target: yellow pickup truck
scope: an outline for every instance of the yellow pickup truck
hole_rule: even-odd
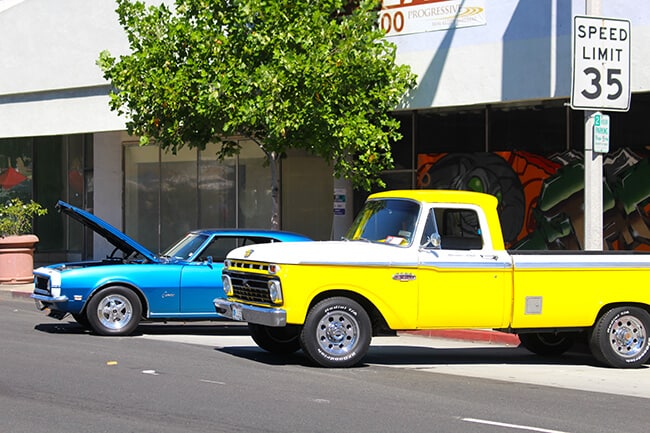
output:
[[[650,294],[650,254],[622,252],[546,251],[506,251],[497,212],[498,200],[490,195],[465,191],[409,190],[381,192],[370,196],[343,240],[303,243],[280,243],[242,247],[229,252],[222,277],[226,297],[213,300],[217,313],[231,319],[247,322],[253,339],[262,348],[273,353],[291,353],[301,349],[314,364],[326,367],[347,367],[359,363],[367,352],[373,335],[392,335],[401,330],[469,328],[489,328],[518,335],[523,347],[542,355],[556,355],[568,350],[576,339],[586,339],[596,359],[607,366],[623,368],[639,367],[649,360]]]

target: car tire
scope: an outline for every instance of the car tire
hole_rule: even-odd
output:
[[[351,299],[344,297],[333,297],[321,301],[309,310],[300,337],[301,346],[307,357],[314,363],[323,367],[335,368],[352,366],[359,363],[368,351],[372,336],[372,329],[371,322],[367,313],[361,305]]]
[[[574,342],[574,338],[572,334],[566,333],[526,333],[518,335],[521,345],[528,350],[536,354],[544,356],[554,356],[563,354],[573,346]]]
[[[648,331],[650,327],[650,315],[646,310],[636,307],[617,307],[609,310],[598,319],[594,327],[589,341],[592,354],[600,362],[608,366],[618,368],[639,368],[650,359],[650,344]]]
[[[87,317],[85,313],[74,313],[72,314],[71,314],[75,321],[81,326],[87,329],[91,329],[90,324]]]
[[[273,327],[249,323],[248,327],[252,338],[259,347],[269,352],[277,354],[290,354],[300,350],[300,343],[299,338],[301,327],[290,325],[283,327]]]
[[[111,336],[117,336],[128,335],[134,332],[138,325],[141,318],[142,309],[141,302],[137,294],[127,288],[119,286],[114,286],[102,290],[91,298],[86,309],[86,315],[91,328],[95,332],[100,335]]]

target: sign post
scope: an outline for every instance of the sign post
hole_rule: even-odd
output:
[[[609,150],[609,116],[594,111],[628,111],[631,97],[630,82],[630,62],[631,28],[629,20],[614,19],[591,16],[575,16],[573,28],[573,59],[571,105],[573,109],[585,110],[585,131],[584,162],[585,168],[584,189],[585,193],[584,214],[584,250],[603,250],[603,195],[602,154]]]

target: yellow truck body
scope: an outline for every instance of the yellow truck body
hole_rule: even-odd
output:
[[[567,350],[576,338],[586,338],[598,360],[615,367],[638,367],[649,360],[648,329],[650,325],[650,292],[643,283],[650,280],[650,254],[561,251],[510,252],[505,250],[497,209],[497,199],[490,195],[463,191],[409,190],[382,192],[371,196],[351,227],[346,240],[321,242],[260,245],[236,249],[229,254],[223,276],[227,299],[214,299],[217,312],[232,319],[248,321],[255,342],[267,350],[284,353],[302,349],[315,364],[331,367],[348,366],[361,361],[372,336],[404,330],[466,328],[490,328],[518,334],[524,346],[539,354],[556,354]]]

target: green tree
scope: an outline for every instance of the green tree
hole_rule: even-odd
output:
[[[97,61],[115,90],[111,94],[110,107],[126,117],[128,132],[141,137],[141,146],[153,142],[174,153],[183,146],[204,148],[210,142],[221,144],[216,157],[220,159],[237,153],[240,148],[227,137],[243,136],[256,142],[264,152],[272,169],[273,228],[279,228],[277,161],[289,148],[303,149],[332,163],[335,175],[350,179],[355,187],[369,190],[374,184],[384,186],[378,174],[393,165],[389,144],[399,138],[398,122],[387,114],[397,108],[416,81],[408,66],[395,64],[395,46],[384,38],[384,32],[377,27],[379,0],[325,0],[298,2],[294,0],[176,0],[175,6],[147,6],[140,1],[118,0],[117,14],[130,42],[131,54],[116,58],[104,50]]]

